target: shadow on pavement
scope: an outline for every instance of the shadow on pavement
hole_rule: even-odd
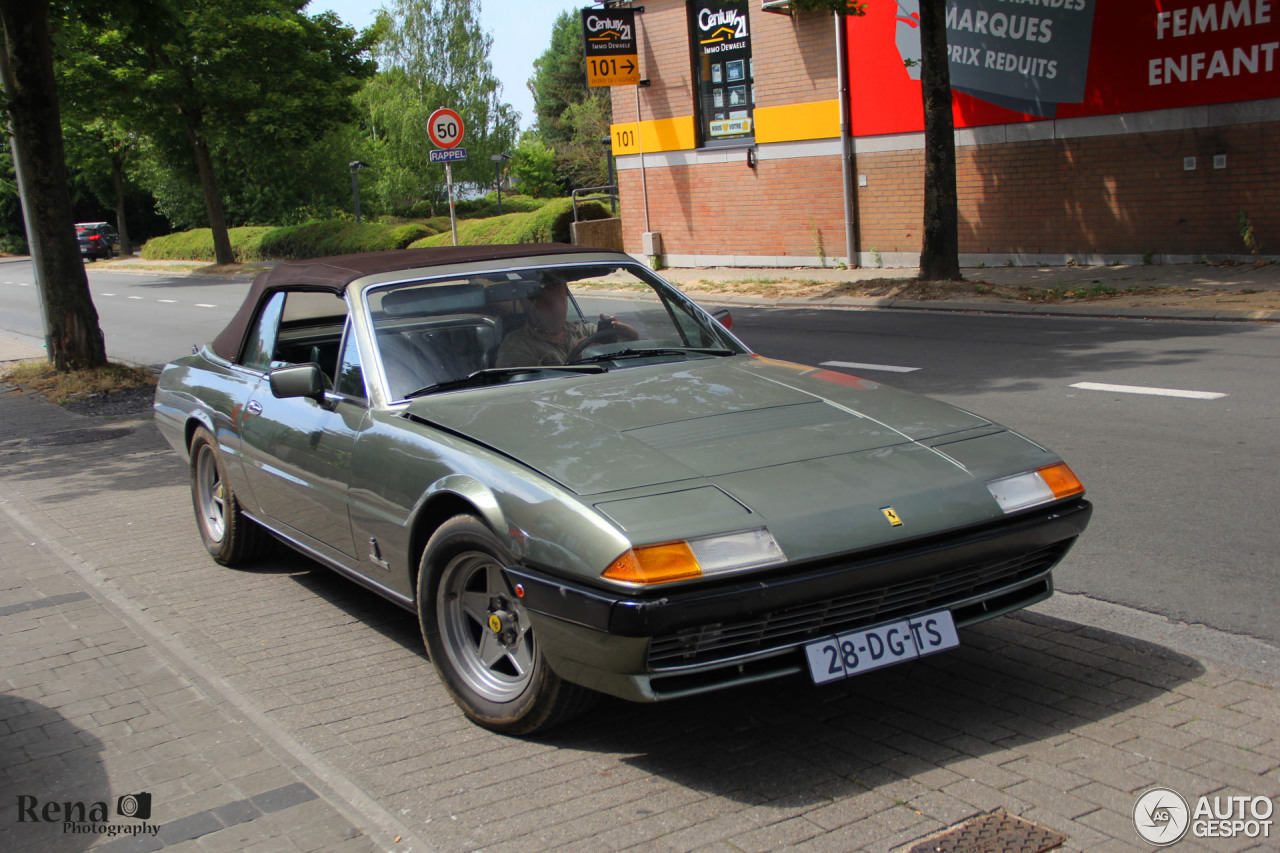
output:
[[[94,803],[104,803],[109,822],[118,823],[113,793],[102,763],[102,743],[93,735],[75,725],[55,709],[22,697],[0,692],[0,768],[5,771],[0,777],[0,802],[4,802],[4,821],[0,823],[0,848],[11,853],[71,853],[91,848],[102,833],[64,831],[63,803],[84,803],[87,817]],[[46,804],[55,804],[50,815],[54,820],[43,820]]]
[[[650,707],[615,702],[590,714],[597,722],[550,735],[549,741],[560,747],[629,755],[624,762],[682,785],[749,804],[809,805],[887,787],[973,759],[1036,743],[1048,750],[1073,739],[1086,727],[1115,725],[1127,710],[1154,700],[1205,672],[1196,661],[1151,644],[1043,615],[1024,613],[960,631],[962,646],[953,652],[868,674],[832,687],[816,688],[800,677]],[[970,778],[971,769],[960,766],[950,773],[959,781]]]

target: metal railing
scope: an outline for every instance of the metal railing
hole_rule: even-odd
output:
[[[571,192],[575,222],[579,222],[578,201],[609,199],[612,213],[616,216],[618,199],[619,197],[617,185],[604,186],[576,189]]]

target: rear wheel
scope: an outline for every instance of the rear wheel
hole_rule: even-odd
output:
[[[424,551],[418,578],[417,599],[421,629],[432,662],[452,697],[471,720],[491,730],[514,735],[525,735],[549,729],[583,710],[594,694],[559,678],[545,661],[525,608],[501,569],[514,563],[514,558],[485,524],[470,515],[452,517],[433,534]]]
[[[228,566],[235,566],[259,556],[269,544],[269,536],[260,526],[244,515],[228,480],[224,464],[213,435],[206,428],[198,428],[194,434],[190,448],[192,500],[198,526],[206,548],[218,563]]]

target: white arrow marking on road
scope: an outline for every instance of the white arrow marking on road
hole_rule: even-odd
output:
[[[1161,396],[1205,400],[1214,400],[1228,396],[1224,393],[1151,387],[1087,382],[1073,383],[1070,387],[1086,390]]]
[[[920,370],[920,368],[866,363],[858,363],[839,361],[828,361],[820,363],[823,366],[900,373],[907,373]]]

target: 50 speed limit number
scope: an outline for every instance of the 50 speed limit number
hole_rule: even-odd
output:
[[[452,109],[440,108],[433,112],[428,119],[428,134],[431,141],[440,148],[454,148],[462,141],[464,133],[464,123],[459,114]]]

